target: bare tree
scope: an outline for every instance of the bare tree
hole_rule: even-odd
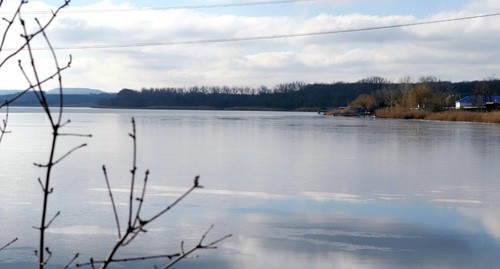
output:
[[[77,150],[88,145],[83,143],[66,150],[64,154],[58,155],[56,149],[62,137],[73,136],[85,138],[90,138],[91,134],[73,133],[67,133],[62,130],[72,122],[64,118],[64,100],[62,72],[69,68],[72,60],[70,55],[68,61],[62,65],[46,33],[46,29],[50,26],[61,10],[69,5],[70,0],[66,0],[55,10],[51,14],[46,21],[42,22],[36,18],[34,20],[37,30],[30,32],[26,22],[21,16],[23,8],[29,1],[21,0],[19,5],[10,18],[2,18],[6,23],[0,43],[0,69],[22,53],[27,53],[28,65],[21,60],[17,60],[20,73],[27,83],[27,87],[15,96],[5,101],[0,105],[0,109],[5,108],[6,112],[3,122],[0,126],[0,143],[7,132],[9,111],[10,105],[28,92],[32,92],[36,97],[50,125],[52,134],[51,143],[47,161],[33,164],[39,168],[44,169],[44,178],[37,178],[43,194],[43,198],[41,202],[42,212],[39,226],[34,228],[39,231],[39,238],[38,247],[34,252],[37,258],[38,268],[43,269],[49,263],[53,253],[46,238],[46,231],[60,215],[60,210],[51,216],[49,212],[49,199],[54,190],[51,184],[55,167]],[[97,261],[92,258],[89,263],[78,264],[78,266],[90,265],[94,268],[96,264],[101,264],[101,268],[107,268],[110,264],[135,260],[142,260],[164,258],[172,260],[162,268],[169,268],[181,260],[187,257],[197,250],[216,248],[216,244],[232,235],[227,235],[205,244],[206,238],[212,227],[202,234],[198,244],[186,251],[182,241],[181,249],[178,253],[147,257],[141,257],[122,259],[115,257],[119,249],[126,246],[142,233],[146,232],[146,226],[169,211],[194,190],[200,188],[199,177],[195,177],[193,186],[170,205],[154,215],[146,218],[141,213],[145,196],[149,172],[145,173],[142,191],[139,197],[134,196],[134,191],[136,184],[136,135],[135,124],[133,120],[133,131],[130,135],[133,140],[134,153],[129,202],[129,212],[127,225],[123,231],[115,206],[112,193],[105,167],[103,167],[104,174],[113,206],[113,210],[115,214],[119,241],[115,245],[105,259],[101,261]],[[46,76],[42,74],[33,46],[33,41],[38,37],[45,42],[47,48],[52,54],[54,70]],[[17,20],[22,30],[21,36],[23,41],[19,47],[4,56],[6,40],[10,35],[13,25]],[[59,95],[59,104],[55,107],[50,106],[44,90],[46,83],[54,79],[57,80]],[[15,243],[19,238],[15,238],[0,247],[0,252]],[[77,252],[64,268],[69,268],[79,256]],[[0,0],[0,11],[5,1]],[[139,201],[135,208],[134,201]]]
[[[375,96],[379,105],[381,104],[385,107],[393,107],[398,106],[401,102],[403,95],[400,89],[396,85],[390,84],[385,86],[382,89],[375,92]]]
[[[496,79],[493,77],[488,77],[481,81],[477,82],[475,86],[474,93],[476,95],[476,99],[480,99],[481,102],[492,102],[493,100],[493,96],[497,93],[495,89],[495,83]]]
[[[6,132],[8,120],[8,108],[10,104],[18,99],[29,91],[33,91],[50,123],[53,132],[52,145],[47,163],[34,165],[46,169],[45,177],[43,181],[39,177],[38,181],[42,189],[43,193],[41,224],[38,228],[40,237],[38,250],[35,250],[38,260],[39,268],[44,268],[45,264],[50,260],[52,254],[45,241],[45,232],[59,214],[59,212],[55,214],[52,218],[48,219],[48,204],[49,196],[53,190],[50,185],[50,180],[52,173],[53,167],[77,149],[86,145],[84,144],[78,146],[59,157],[55,155],[55,148],[59,135],[73,135],[60,133],[60,129],[70,121],[63,122],[62,79],[61,73],[69,67],[71,63],[71,56],[67,63],[61,66],[49,40],[46,35],[46,30],[52,23],[60,11],[68,5],[70,1],[66,0],[56,10],[52,12],[48,20],[42,23],[38,19],[34,19],[39,30],[33,32],[29,32],[26,22],[21,16],[23,8],[29,1],[22,0],[10,18],[3,18],[3,22],[6,23],[0,44],[0,69],[2,69],[5,65],[23,52],[26,52],[29,60],[29,68],[25,68],[24,63],[18,59],[18,66],[22,75],[29,85],[21,92],[12,98],[3,102],[0,106],[0,108],[6,108],[6,114],[1,129],[1,139]],[[43,38],[47,46],[52,53],[54,62],[55,69],[51,74],[44,76],[41,75],[34,53],[32,45],[33,41],[39,37]],[[54,116],[48,103],[43,89],[43,85],[55,78],[59,81],[59,90],[61,95],[59,109]],[[22,30],[21,37],[23,41],[17,49],[11,50],[4,49],[7,39],[11,36],[11,32],[16,21],[18,22]],[[3,249],[16,241],[17,238],[1,248]],[[0,1],[0,11],[3,6],[4,1]],[[4,55],[7,50],[8,54]]]
[[[376,90],[380,90],[381,89],[385,86],[390,83],[390,80],[387,79],[379,76],[370,76],[372,77],[367,77],[362,79],[358,81],[358,83],[367,84],[371,84],[376,87],[375,88]]]

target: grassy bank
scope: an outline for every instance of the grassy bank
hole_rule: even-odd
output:
[[[382,108],[384,109],[380,109],[376,110],[375,114],[377,117],[384,118],[410,119],[424,119],[431,113],[427,111],[423,110],[412,109],[396,108]]]
[[[452,110],[440,112],[435,112],[435,113],[422,110],[409,109],[397,108],[384,108],[376,111],[375,116],[382,118],[416,119],[450,121],[478,122],[491,123],[500,123],[500,111],[490,112],[477,112],[457,110]]]

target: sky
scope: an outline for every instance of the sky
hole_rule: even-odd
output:
[[[358,29],[399,25],[500,13],[500,0],[315,0],[290,1],[240,0],[172,1],[149,0],[133,1],[111,0],[73,0],[57,17],[47,32],[49,38],[62,65],[72,56],[71,68],[63,72],[64,87],[84,87],[116,92],[124,88],[130,89],[224,85],[257,87],[261,85],[272,86],[277,84],[298,81],[310,83],[354,82],[369,76],[380,76],[395,82],[406,75],[416,79],[422,76],[432,75],[442,80],[456,81],[477,80],[500,76],[500,15],[466,20],[364,31],[349,32]],[[0,68],[0,89],[21,89],[29,85],[18,67],[17,58],[27,67],[29,63],[25,53],[14,58]],[[43,22],[48,18],[47,12],[62,4],[63,0],[31,1],[24,7],[23,15],[30,29],[35,29],[35,16]],[[41,76],[51,74],[54,69],[54,62],[44,40],[39,38],[34,41],[35,55]],[[18,36],[22,29],[13,27],[0,54],[1,60],[23,40]],[[7,1],[0,9],[1,16],[7,16],[13,9],[16,1]],[[290,36],[328,31],[321,35]],[[224,40],[227,42],[206,42],[211,40]],[[289,36],[285,38],[268,38],[273,36]],[[55,86],[51,81],[46,87]]]

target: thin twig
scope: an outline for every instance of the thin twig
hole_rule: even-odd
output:
[[[74,148],[70,150],[65,154],[55,161],[54,161],[52,165],[56,165],[57,164],[61,161],[67,157],[75,151],[79,149],[88,146],[86,145],[88,144],[84,143],[80,145],[75,147]]]
[[[117,211],[113,196],[109,181],[106,168],[104,165],[102,167],[105,179],[107,185],[108,191],[111,201],[112,205],[118,232],[118,238],[121,238],[121,231],[118,214]]]
[[[172,259],[177,257],[181,255],[180,253],[176,253],[174,254],[167,254],[159,255],[145,256],[129,258],[113,259],[112,262],[117,263],[124,262],[137,261],[141,261],[155,259],[159,259],[166,258],[171,260]],[[91,262],[86,262],[88,263],[76,264],[76,267],[89,266]],[[102,260],[104,261],[94,261],[94,264],[102,264],[106,262],[106,261]]]
[[[135,220],[134,221],[133,226],[136,226],[137,222],[142,226],[142,224],[140,218],[140,213],[144,202],[147,185],[149,173],[149,171],[148,169],[145,173],[144,182],[142,190],[141,197],[136,199],[140,202],[139,203],[138,208],[136,214]]]
[[[48,20],[43,26],[42,29],[37,31],[33,33],[29,36],[28,37],[23,44],[18,47],[15,51],[5,58],[4,59],[0,64],[0,68],[7,62],[16,55],[27,47],[34,37],[38,36],[41,32],[41,31],[45,31],[51,24],[61,10],[67,6],[68,6],[71,0],[64,0],[64,4],[62,5],[54,12],[52,14]],[[23,4],[25,4],[29,2],[26,0],[22,0]]]
[[[79,257],[79,253],[76,253],[74,257],[67,263],[63,269],[68,269],[75,260]]]
[[[21,60],[18,61],[18,65],[19,67],[21,72],[30,86],[28,89],[30,90],[35,88],[23,66]],[[50,115],[50,112],[47,112],[47,111],[43,105],[43,100],[41,96],[40,97],[40,93],[35,90],[34,89],[34,94],[37,99],[42,106],[44,110],[45,113],[49,113]],[[40,83],[40,86],[36,86],[39,87],[42,85]],[[42,93],[43,95],[43,92]],[[48,104],[47,105],[48,107]]]
[[[45,192],[45,188],[40,178],[38,178],[38,181],[41,187],[43,192]]]
[[[91,138],[92,136],[92,134],[85,134],[69,133],[59,133],[60,136],[65,136],[78,137],[82,137]]]
[[[60,211],[59,210],[47,224],[45,227],[45,228],[49,228],[50,226],[56,218],[60,215]]]
[[[24,31],[24,35],[22,35],[26,40],[26,45],[29,56],[32,72],[35,78],[36,83],[40,85],[36,88],[39,94],[39,101],[41,106],[44,110],[52,126],[58,126],[58,123],[54,122],[54,120],[50,111],[49,105],[44,92],[40,84],[40,78],[37,65],[35,59],[32,48],[31,42],[27,41],[32,37],[28,32],[25,21],[20,17],[20,22],[22,27]],[[25,75],[29,83],[31,83],[27,76]],[[58,128],[53,128],[55,132]],[[42,28],[41,32],[45,31]],[[59,74],[60,73],[58,68],[57,70]]]
[[[175,200],[174,202],[158,213],[149,219],[147,220],[143,220],[144,224],[146,224],[153,221],[161,216],[170,210],[187,196],[194,190],[198,188],[202,188],[203,187],[199,185],[199,176],[196,176],[194,180],[194,183],[192,187],[182,195]]]
[[[146,230],[142,228],[144,227],[138,226],[140,227],[133,227],[131,231],[126,235],[125,239],[128,239],[122,242],[120,247],[124,247],[131,243],[136,237],[138,237],[141,232],[146,232]]]
[[[204,246],[203,242],[206,238],[207,235],[211,230],[214,226],[215,225],[211,225],[207,231],[203,234],[198,244],[186,252],[183,249],[183,243],[182,246],[182,254],[173,261],[170,263],[164,266],[163,269],[167,269],[170,268],[180,261],[186,258],[190,255],[197,250],[202,249],[213,249],[217,248],[216,245],[217,244],[222,241],[232,236],[232,234],[229,234],[211,242],[205,245]]]
[[[12,240],[11,241],[2,247],[1,246],[0,251],[4,250],[5,249],[14,243],[19,239],[17,238],[16,238]]]
[[[2,122],[2,126],[0,128],[0,144],[3,138],[5,133],[9,133],[10,132],[5,129],[7,129],[9,114],[9,107],[10,106],[6,105],[6,110],[5,117]]]
[[[132,133],[129,133],[129,135],[133,140],[133,158],[132,163],[131,178],[131,182],[129,200],[129,211],[128,222],[128,226],[127,230],[131,230],[132,228],[132,223],[133,201],[133,197],[135,181],[135,177],[137,168],[136,166],[137,160],[137,153],[136,132],[136,127],[134,118],[132,116],[132,129],[133,127]]]
[[[10,20],[4,19],[8,24],[4,31],[0,45],[0,52],[2,51],[8,35],[9,31],[11,28],[14,22],[19,15],[22,7],[22,6],[27,3],[24,1],[20,1],[20,3],[18,7],[12,16]],[[0,7],[1,5],[3,1],[1,2],[0,3]],[[1,69],[1,64],[0,67]]]
[[[50,251],[49,247],[46,247],[45,249],[48,254],[48,255],[47,259],[42,263],[47,264],[48,264],[48,263],[51,258],[53,253]]]
[[[63,92],[62,77],[60,71],[61,69],[59,63],[58,58],[52,45],[45,32],[45,31],[42,30],[41,32],[46,42],[53,57],[54,63],[58,72],[57,78],[58,76],[59,90],[59,116],[57,121],[57,125],[60,125],[62,120],[63,108],[63,97],[64,99]],[[44,29],[37,17],[35,20],[37,23],[40,29]],[[71,54],[70,57],[71,59]]]

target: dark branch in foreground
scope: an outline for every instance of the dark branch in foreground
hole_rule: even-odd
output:
[[[176,257],[178,257],[182,254],[178,253],[174,253],[176,254],[157,255],[128,258],[117,259],[113,259],[112,262],[117,263],[123,262],[140,261],[155,259],[167,259],[171,260]],[[91,265],[91,262],[85,262],[87,263],[76,264],[76,267],[89,266]],[[104,261],[93,261],[94,264],[103,264],[107,261],[102,260]]]
[[[65,269],[69,268],[74,261],[79,257],[79,253],[76,253],[74,257],[67,263],[63,269]]]
[[[35,163],[36,166],[43,169],[44,177],[38,177],[38,183],[41,188],[43,199],[41,203],[41,217],[39,225],[35,228],[39,234],[38,248],[33,251],[37,259],[38,269],[44,269],[54,255],[47,241],[46,232],[60,215],[60,211],[54,214],[49,212],[49,199],[55,190],[51,185],[54,169],[61,162],[78,150],[86,146],[85,142],[59,154],[58,146],[60,137],[91,137],[91,134],[82,134],[60,131],[69,124],[71,120],[63,121],[64,98],[63,93],[62,72],[69,68],[72,62],[71,54],[66,65],[61,65],[53,47],[46,33],[48,28],[61,10],[70,4],[70,0],[60,0],[64,3],[49,15],[45,24],[34,18],[39,30],[30,33],[26,22],[22,17],[22,7],[29,1],[20,0],[20,4],[10,18],[2,18],[7,24],[0,38],[0,53],[5,52],[4,46],[12,26],[14,22],[18,21],[22,30],[22,43],[15,49],[0,58],[0,70],[8,62],[22,51],[26,51],[28,61],[24,62],[18,59],[18,67],[28,86],[22,91],[0,104],[0,109],[6,107],[5,116],[0,127],[0,144],[7,131],[9,116],[9,106],[31,90],[49,122],[52,134],[48,159],[41,163]],[[185,252],[183,241],[179,253],[123,258],[115,258],[119,250],[125,247],[141,234],[146,232],[146,226],[164,215],[196,189],[202,187],[199,183],[199,176],[195,176],[192,187],[170,204],[149,218],[145,218],[141,216],[147,190],[149,171],[145,172],[140,196],[136,196],[137,156],[137,138],[135,122],[132,118],[132,131],[129,135],[133,142],[133,154],[128,211],[127,225],[121,226],[106,168],[102,166],[115,218],[118,236],[118,240],[104,260],[96,260],[92,257],[89,262],[80,264],[75,263],[80,253],[75,254],[63,268],[87,266],[95,269],[97,264],[106,269],[110,264],[126,262],[156,259],[167,260],[171,262],[162,268],[169,268],[178,262],[188,257],[198,249],[216,249],[216,244],[232,236],[227,235],[206,244],[204,242],[213,225],[202,235],[197,245]],[[42,37],[52,55],[53,63],[55,70],[43,74],[33,48],[33,42],[37,36]],[[59,94],[59,105],[57,110],[49,106],[48,98],[44,90],[46,83],[57,78]],[[9,247],[19,239],[15,238],[0,248],[0,252]],[[0,8],[5,1],[0,0]]]
[[[70,3],[70,0],[65,0],[49,17],[47,21],[43,24],[35,17],[35,21],[39,29],[32,33],[28,32],[25,20],[21,16],[21,7],[28,1],[22,0],[21,3],[12,20],[8,21],[9,25],[7,31],[14,19],[18,19],[23,31],[22,38],[24,38],[24,43],[18,47],[19,48],[3,59],[0,63],[0,67],[21,51],[26,49],[29,61],[29,70],[25,69],[20,59],[18,65],[22,74],[29,85],[26,89],[3,103],[0,107],[8,106],[32,89],[40,105],[48,119],[52,130],[52,137],[50,153],[46,164],[34,164],[37,166],[45,169],[45,179],[37,178],[43,193],[42,214],[40,224],[36,229],[39,230],[39,246],[35,253],[38,260],[39,269],[43,269],[48,263],[54,254],[46,244],[45,233],[60,214],[59,210],[51,219],[48,219],[48,207],[49,195],[53,193],[54,188],[50,184],[54,166],[55,166],[77,150],[87,145],[82,144],[69,150],[59,158],[55,156],[58,139],[60,135],[86,137],[90,135],[76,134],[61,134],[60,129],[69,123],[69,121],[62,123],[63,111],[62,72],[71,66],[71,55],[68,63],[64,66],[60,66],[58,58],[46,33],[47,28],[49,27],[59,12]],[[53,73],[45,77],[40,75],[40,69],[37,63],[35,55],[32,48],[32,43],[35,37],[42,35],[44,40],[51,52],[55,68]],[[57,77],[59,85],[59,111],[54,115],[52,114],[43,87],[46,82]],[[64,268],[68,268],[79,255],[76,255]],[[4,124],[0,131],[5,134],[6,122],[4,119]],[[0,45],[0,52],[7,34],[4,32],[4,37]]]
[[[4,134],[9,133],[9,131],[7,131],[8,120],[9,114],[9,107],[10,106],[6,105],[6,110],[5,117],[2,122],[2,125],[0,127],[0,144],[4,136]]]
[[[203,244],[203,242],[208,234],[214,226],[215,225],[211,225],[209,229],[203,234],[198,244],[186,252],[184,251],[183,242],[182,243],[181,247],[182,253],[179,257],[170,263],[164,266],[163,269],[173,268],[172,267],[173,265],[186,258],[190,255],[196,251],[200,249],[216,249],[217,247],[216,245],[220,242],[232,236],[232,234],[229,234],[211,242],[207,244]]]
[[[2,247],[1,246],[0,251],[4,250],[5,249],[14,243],[19,239],[17,238],[16,238],[12,240],[11,241]]]

